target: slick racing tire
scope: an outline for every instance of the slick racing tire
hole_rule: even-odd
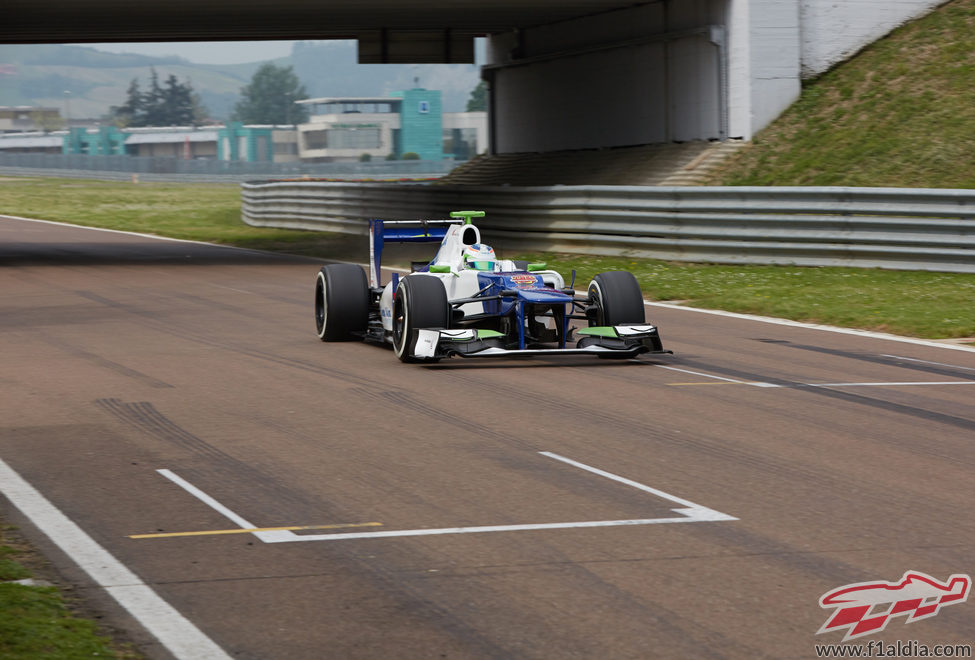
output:
[[[645,308],[642,294],[636,279],[631,273],[624,271],[611,271],[597,274],[590,284],[588,290],[589,298],[594,309],[594,314],[590,319],[590,326],[611,326],[627,324],[639,324],[645,322]]]
[[[431,276],[417,275],[402,278],[395,293],[393,305],[393,346],[396,356],[403,362],[437,361],[435,358],[426,360],[412,357],[417,338],[414,329],[445,329],[449,327],[450,309],[444,285],[440,280]]]
[[[315,317],[318,337],[323,341],[342,341],[352,339],[355,333],[362,333],[367,329],[369,310],[369,288],[364,269],[354,264],[331,264],[321,268],[316,280],[315,297]]]

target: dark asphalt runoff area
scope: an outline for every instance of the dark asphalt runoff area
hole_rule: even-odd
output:
[[[819,605],[821,595],[850,583],[898,581],[909,570],[944,581],[954,574],[975,575],[975,352],[652,306],[647,314],[674,355],[612,361],[588,357],[447,361],[431,366],[400,364],[388,348],[360,343],[321,343],[314,332],[313,288],[319,264],[313,260],[0,217],[0,458],[8,470],[0,483],[0,514],[23,529],[96,609],[127,634],[148,657],[324,658],[809,658],[817,643],[840,643],[843,632],[816,633],[834,612]],[[908,624],[892,615],[885,630],[855,641],[975,644],[975,600],[942,607],[936,616]],[[47,502],[110,560],[70,533],[59,543],[40,530],[66,524],[40,505],[25,512],[12,498]],[[87,561],[131,571],[131,577],[95,579],[78,565]],[[152,593],[170,608],[120,605],[117,595]],[[198,630],[176,648],[147,630]]]

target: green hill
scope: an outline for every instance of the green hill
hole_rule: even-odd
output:
[[[172,74],[182,81],[189,80],[213,118],[226,119],[231,113],[240,91],[263,62],[229,65],[196,64],[180,57],[155,57],[101,52],[90,47],[61,45],[0,45],[0,105],[38,105],[59,108],[63,115],[69,103],[72,118],[98,118],[106,114],[111,106],[123,104],[130,81],[137,78],[144,90],[148,82],[151,68],[155,68],[161,80]],[[356,43],[348,41],[329,42],[298,42],[289,57],[272,60],[277,65],[292,66],[311,96],[377,96],[414,86],[414,79],[419,78],[420,86],[443,91],[444,111],[462,111],[471,91],[479,82],[479,68],[473,65],[362,65],[357,63]]]
[[[712,183],[719,185],[812,185],[957,188],[975,188],[975,0],[953,0],[922,18],[905,25],[805,86],[799,101],[728,161]]]
[[[59,108],[64,113],[69,102],[71,117],[97,118],[107,113],[110,106],[124,103],[126,91],[131,80],[137,77],[144,88],[148,82],[151,68],[155,68],[162,80],[172,73],[182,81],[188,79],[212,115],[219,116],[229,113],[241,87],[247,84],[259,63],[231,66],[194,64],[180,57],[151,57],[139,55],[104,53],[88,47],[60,45],[0,45],[0,105],[39,105]]]

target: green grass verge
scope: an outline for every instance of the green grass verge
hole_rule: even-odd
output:
[[[584,287],[594,273],[610,270],[629,270],[636,275],[647,297],[657,300],[678,300],[697,306],[931,338],[975,337],[975,275],[868,269],[682,264],[646,259],[626,259],[574,255],[510,253],[502,256],[546,262],[564,274],[577,269],[577,286]],[[240,220],[240,189],[237,185],[137,184],[112,182],[0,178],[0,212],[9,214],[320,257],[324,259],[346,259],[361,262],[368,258],[364,237],[249,227]]]
[[[682,264],[652,260],[618,259],[572,255],[530,254],[522,257],[546,262],[565,276],[574,268],[577,272],[577,288],[586,285],[594,274],[606,270],[628,270],[634,273],[648,299],[662,301],[678,301],[694,306],[929,338],[954,338],[975,336],[975,275],[870,269],[769,266],[730,266],[707,264]]]
[[[138,183],[47,178],[21,178],[1,177],[0,182],[0,213],[191,240],[219,243],[244,247],[325,257],[344,254],[349,238],[315,232],[250,227],[240,220],[240,187],[236,184],[190,184]]]
[[[975,83],[975,0],[954,0],[865,48],[861,53],[805,85],[799,101],[757,136],[753,143],[728,160],[713,182],[719,185],[819,185],[954,188],[975,188]]]
[[[19,539],[11,539],[13,528],[0,525],[0,658],[7,660],[33,660],[37,658],[67,659],[96,657],[134,659],[140,657],[128,649],[114,644],[106,637],[100,634],[94,622],[75,615],[56,587],[19,584],[13,581],[32,577],[33,573],[20,562],[38,563],[37,555]]]

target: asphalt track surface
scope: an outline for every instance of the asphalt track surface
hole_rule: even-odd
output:
[[[832,612],[818,606],[822,594],[849,583],[897,580],[910,569],[938,578],[975,573],[975,353],[666,308],[647,307],[673,356],[611,362],[585,357],[493,361],[453,360],[434,366],[402,365],[386,347],[356,343],[321,344],[314,335],[312,293],[318,263],[302,259],[0,217],[0,460],[226,654],[237,658],[814,658],[814,643],[840,642],[842,633],[815,634]],[[24,527],[97,608],[128,633],[149,657],[171,657],[168,649],[4,497],[3,515]],[[973,643],[975,602],[965,602],[911,625],[894,616],[885,630],[862,640]]]

